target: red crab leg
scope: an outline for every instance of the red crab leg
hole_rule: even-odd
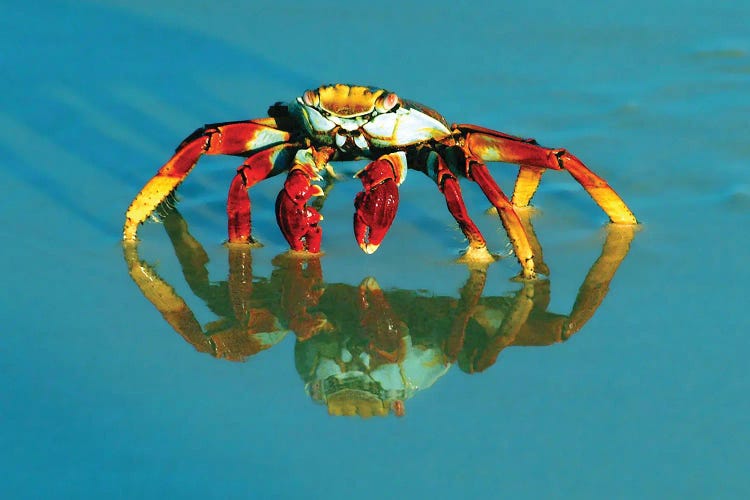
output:
[[[463,258],[469,261],[490,261],[494,259],[486,249],[486,242],[483,236],[468,214],[462,195],[461,189],[457,178],[449,168],[441,155],[434,151],[430,151],[427,155],[419,160],[423,164],[417,167],[424,170],[428,176],[434,180],[445,197],[447,206],[469,243],[469,247]]]
[[[358,193],[355,199],[354,230],[356,240],[364,252],[371,254],[377,250],[395,218],[399,202],[398,185],[405,179],[407,166],[405,153],[398,152],[384,155],[370,163],[362,170],[356,174],[363,184],[364,190]]]
[[[299,148],[299,144],[289,143],[282,143],[254,154],[248,158],[238,170],[230,186],[227,203],[228,226],[229,242],[234,243],[255,243],[252,237],[251,212],[251,201],[249,196],[248,189],[259,182],[282,171],[288,170],[292,162],[294,151]]]
[[[522,267],[522,274],[525,279],[535,279],[535,270],[533,254],[528,238],[521,222],[511,203],[496,183],[483,163],[471,158],[467,158],[466,172],[468,178],[477,182],[488,199],[497,210],[504,227],[512,245],[517,258]]]
[[[147,219],[153,211],[185,178],[203,154],[240,155],[249,151],[287,142],[290,137],[289,133],[278,128],[274,119],[268,118],[256,120],[215,124],[199,128],[179,145],[174,155],[141,190],[131,204],[126,214],[126,219],[123,231],[123,240],[135,240],[138,226]]]
[[[486,161],[496,161],[520,164],[525,167],[549,168],[557,170],[565,169],[575,178],[609,217],[613,223],[636,224],[637,222],[631,211],[617,194],[603,179],[592,172],[577,158],[563,149],[552,149],[539,146],[534,139],[523,139],[489,129],[471,125],[463,124],[456,127],[465,135],[465,147],[468,152]],[[522,191],[529,191],[524,196],[533,195],[533,181],[525,181]]]

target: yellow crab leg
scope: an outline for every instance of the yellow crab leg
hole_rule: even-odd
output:
[[[208,125],[198,129],[179,145],[174,155],[141,190],[135,198],[128,209],[123,230],[123,240],[135,240],[138,227],[156,208],[186,177],[203,154],[240,155],[251,151],[286,142],[291,138],[289,133],[276,127],[276,121],[272,118]]]
[[[637,220],[624,202],[604,180],[589,169],[577,158],[563,149],[553,149],[540,146],[532,139],[524,139],[481,127],[466,124],[456,126],[464,135],[465,149],[470,153],[485,161],[494,161],[514,163],[528,167],[547,168],[556,170],[565,169],[583,187],[614,223],[629,224],[637,224]],[[521,179],[522,184],[519,188],[519,202],[525,197],[530,198],[535,189],[533,177],[526,171]]]
[[[492,177],[484,164],[474,159],[467,158],[466,176],[476,182],[480,187],[490,202],[497,210],[518,260],[522,267],[522,278],[527,279],[534,279],[536,276],[533,252],[528,237],[520,220],[511,203]]]
[[[517,207],[526,207],[528,206],[540,183],[544,169],[522,165],[521,164],[514,188],[514,192],[512,198],[513,205]]]

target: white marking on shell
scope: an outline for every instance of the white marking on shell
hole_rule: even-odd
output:
[[[369,144],[365,138],[361,133],[360,135],[359,135],[355,137],[354,138],[355,145],[361,150],[365,150],[369,149]]]
[[[401,108],[394,113],[386,113],[375,117],[362,127],[372,139],[372,144],[379,147],[407,146],[432,139],[441,139],[451,134],[443,123],[413,108]]]
[[[361,125],[357,120],[345,119],[341,119],[340,122],[340,126],[345,130],[350,132],[359,129]]]
[[[389,155],[396,161],[392,162],[394,169],[397,176],[397,185],[401,185],[407,177],[408,167],[406,153],[402,151],[398,151]]]
[[[332,122],[324,117],[319,111],[312,107],[306,105],[301,98],[297,98],[297,102],[301,110],[305,120],[309,126],[312,132],[328,132],[333,129],[336,125]]]

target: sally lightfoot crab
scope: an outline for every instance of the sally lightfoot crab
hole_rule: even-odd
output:
[[[307,203],[312,197],[322,195],[323,191],[317,183],[324,171],[334,174],[328,161],[373,160],[356,174],[364,188],[355,198],[354,232],[358,244],[367,254],[376,251],[395,218],[399,200],[398,186],[404,181],[408,168],[421,171],[433,180],[445,198],[449,210],[469,242],[467,259],[490,260],[484,238],[468,214],[458,179],[468,179],[477,183],[498,213],[522,268],[523,278],[535,277],[535,265],[529,240],[514,208],[528,205],[538,186],[544,169],[566,170],[577,180],[614,223],[635,224],[636,219],[622,200],[607,183],[566,150],[542,147],[535,141],[468,124],[451,125],[436,111],[380,88],[335,84],[308,91],[290,103],[277,103],[270,107],[266,118],[207,125],[196,130],[179,145],[174,155],[141,190],[127,210],[123,236],[127,241],[136,239],[137,228],[185,178],[203,154],[221,154],[245,157],[230,186],[227,205],[229,241],[235,243],[252,243],[250,187],[262,180],[286,172],[287,179],[276,201],[276,216],[281,231],[293,250],[314,253],[320,252],[322,216]],[[487,170],[486,162],[517,163],[520,167],[511,201],[507,198]]]

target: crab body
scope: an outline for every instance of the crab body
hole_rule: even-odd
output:
[[[399,99],[396,94],[380,89],[338,85],[320,88],[316,91],[306,91],[304,95],[289,105],[290,114],[296,119],[316,147],[333,146],[337,151],[337,158],[376,158],[385,152],[391,152],[431,141],[439,141],[451,135],[451,131],[443,118],[433,110],[412,102]]]
[[[246,158],[231,183],[227,203],[229,242],[252,243],[249,188],[261,180],[285,172],[289,174],[276,203],[277,222],[292,250],[311,253],[320,252],[322,216],[307,203],[312,197],[324,195],[324,191],[314,182],[322,180],[323,172],[334,173],[328,161],[371,160],[357,175],[364,188],[355,198],[354,233],[360,246],[367,254],[376,251],[395,218],[399,201],[398,187],[405,179],[408,168],[418,170],[430,177],[444,196],[449,210],[469,242],[466,260],[492,260],[483,237],[468,214],[458,181],[463,178],[476,182],[496,209],[521,265],[523,278],[533,278],[535,274],[533,251],[514,207],[528,205],[545,169],[568,170],[615,223],[636,224],[636,219],[610,186],[566,150],[545,148],[532,139],[524,139],[474,125],[451,125],[437,112],[425,106],[400,98],[394,93],[374,87],[334,84],[307,91],[290,103],[278,103],[270,107],[267,118],[207,125],[198,129],[181,143],[173,156],[144,187],[134,200],[125,216],[124,239],[135,239],[137,228],[189,173],[203,154],[224,154]],[[521,165],[511,202],[490,175],[485,162],[505,162]]]

